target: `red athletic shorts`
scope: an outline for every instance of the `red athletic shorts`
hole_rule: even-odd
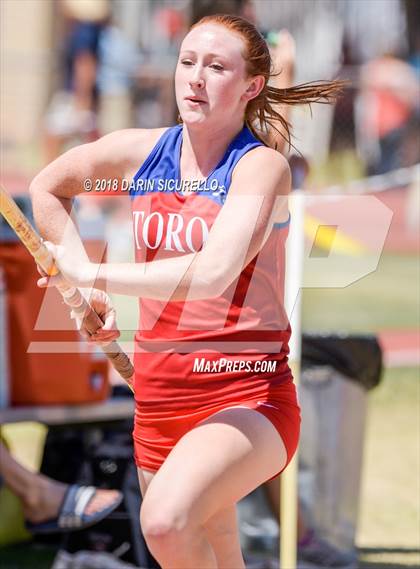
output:
[[[215,413],[224,409],[235,406],[246,407],[256,410],[264,415],[272,422],[282,439],[287,452],[287,461],[282,471],[291,460],[296,450],[299,438],[301,417],[294,382],[290,380],[271,388],[269,398],[263,398],[240,400],[236,400],[232,397],[221,403],[191,409],[162,411],[141,410],[140,406],[136,405],[133,435],[135,461],[138,467],[155,472],[159,469],[172,449],[184,434]],[[281,471],[271,478],[275,478]]]

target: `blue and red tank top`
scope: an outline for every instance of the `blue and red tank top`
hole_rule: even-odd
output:
[[[208,299],[176,301],[162,301],[145,298],[139,300],[139,328],[135,336],[136,401],[140,398],[144,405],[161,403],[167,408],[185,408],[212,400],[216,403],[237,390],[243,398],[252,398],[258,391],[258,384],[277,384],[292,380],[287,361],[290,327],[284,307],[285,243],[288,231],[288,222],[276,225],[258,254],[220,296]],[[223,206],[231,184],[232,173],[239,160],[249,151],[262,144],[245,126],[232,141],[218,164],[204,181],[186,181],[180,180],[180,158],[183,130],[182,124],[166,130],[134,177],[131,190],[135,253],[136,262],[144,263],[197,252],[203,248],[218,213]]]

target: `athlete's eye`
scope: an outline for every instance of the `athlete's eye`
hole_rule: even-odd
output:
[[[218,71],[223,71],[224,69],[224,67],[220,64],[216,63],[212,63],[210,67],[215,70]]]
[[[182,59],[181,62],[182,65],[189,66],[193,65],[193,62],[191,60],[187,59]]]

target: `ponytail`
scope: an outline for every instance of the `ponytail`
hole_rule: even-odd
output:
[[[259,95],[248,103],[245,116],[245,122],[253,134],[260,140],[263,135],[268,133],[270,127],[276,131],[285,139],[289,146],[292,146],[291,139],[291,125],[276,107],[280,105],[300,105],[316,103],[328,104],[334,101],[343,88],[347,83],[347,81],[337,80],[331,81],[322,81],[310,82],[286,88],[277,88],[266,84]],[[283,132],[278,128],[279,122],[283,130]]]

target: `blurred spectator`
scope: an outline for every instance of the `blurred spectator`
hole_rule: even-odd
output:
[[[48,164],[65,150],[63,146],[73,138],[78,138],[78,142],[86,142],[97,138],[96,112],[97,108],[97,86],[96,82],[98,63],[99,37],[105,26],[110,14],[110,6],[108,0],[61,0],[60,4],[65,20],[66,36],[64,46],[63,68],[64,74],[64,88],[54,94],[45,119],[45,159]]]
[[[415,72],[418,80],[420,81],[420,31],[417,31],[417,33],[415,39],[414,50],[408,61],[410,65],[411,65]]]
[[[337,74],[340,79],[347,80],[349,83],[335,103],[334,110],[334,115],[331,135],[330,152],[338,152],[348,150],[354,150],[356,144],[355,137],[354,108],[356,93],[354,86],[357,84],[358,62],[353,51],[352,45],[348,37],[344,34],[342,42],[340,68]]]
[[[185,23],[186,24],[183,12],[172,7],[169,6],[158,9],[155,16],[156,20],[158,36],[157,40],[159,44],[160,49],[166,52],[177,54],[179,45],[186,31]]]
[[[418,148],[416,141],[417,137],[412,131],[413,122],[418,124],[419,116],[419,82],[412,67],[407,63],[393,55],[383,55],[368,62],[362,66],[360,77],[360,94],[358,99],[356,116],[359,148],[361,155],[367,160],[368,174],[380,174],[400,167],[409,165],[417,160]],[[412,144],[417,145],[417,150],[412,148]],[[414,155],[408,158],[407,152]],[[412,141],[407,147],[408,140]]]
[[[341,551],[320,537],[305,518],[304,511],[301,505],[298,505],[297,534],[297,548],[298,560],[318,567],[327,568],[356,568],[356,560],[353,553]],[[268,503],[276,519],[280,519],[280,476],[265,483],[264,488]]]
[[[245,18],[254,23],[256,22],[256,17],[254,3],[248,0],[194,0],[191,5],[190,23],[191,25],[199,21],[202,17],[218,13],[235,14]]]
[[[408,42],[408,52],[410,52],[409,63],[415,68],[418,79],[420,80],[420,31],[419,27],[420,15],[420,3],[416,0],[404,0],[405,22],[405,31]]]
[[[113,490],[100,490],[93,487],[86,487],[74,485],[70,486],[29,470],[25,468],[13,458],[4,442],[0,438],[0,483],[3,482],[20,499],[27,526],[31,533],[51,533],[79,529],[99,522],[112,512],[123,501],[121,492]],[[9,518],[8,523],[12,523]]]
[[[102,136],[118,129],[128,128],[132,126],[132,109],[133,103],[132,99],[133,79],[141,61],[140,53],[116,24],[109,23],[101,32],[98,45],[98,62],[97,85],[99,94],[98,117],[99,132]]]
[[[288,31],[284,29],[279,31],[270,31],[264,34],[270,49],[274,69],[277,74],[272,79],[271,84],[277,88],[286,88],[293,84],[295,70],[296,52],[296,48],[294,39]],[[279,128],[280,132],[271,129],[267,137],[267,142],[273,147],[283,154],[287,154],[289,149],[286,146],[285,130]],[[276,109],[286,121],[290,121],[291,105],[281,105]],[[247,1],[246,5],[250,4]]]

